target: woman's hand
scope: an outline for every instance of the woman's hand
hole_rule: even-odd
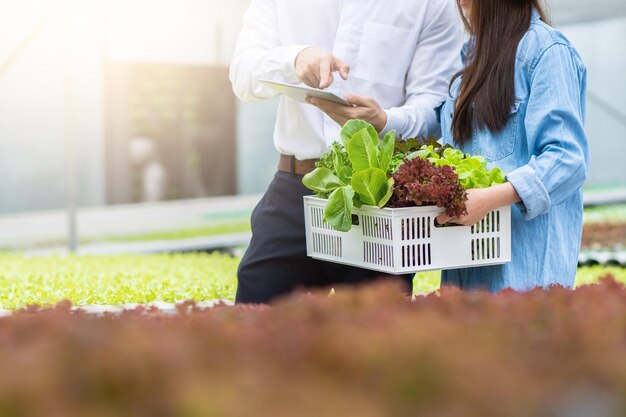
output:
[[[467,191],[468,199],[466,203],[467,211],[467,215],[454,218],[447,215],[442,215],[437,218],[437,222],[440,224],[452,223],[467,226],[472,226],[482,219],[490,212],[498,207],[493,207],[495,203],[492,194],[491,189],[487,188],[485,189],[472,189]]]
[[[442,215],[437,218],[437,222],[440,224],[452,223],[467,226],[472,226],[484,218],[488,213],[501,207],[515,204],[522,201],[517,192],[510,183],[506,183],[492,187],[481,189],[472,189],[467,191],[468,199],[466,203],[467,209],[467,215],[454,218],[446,215]]]

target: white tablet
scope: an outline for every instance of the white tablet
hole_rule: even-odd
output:
[[[260,82],[270,87],[279,93],[287,96],[299,102],[306,103],[305,99],[308,97],[314,97],[330,101],[348,106],[352,106],[353,105],[332,92],[313,88],[307,86],[284,83],[266,80],[260,80]]]

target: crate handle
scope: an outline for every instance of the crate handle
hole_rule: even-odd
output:
[[[433,226],[437,229],[444,229],[456,227],[466,227],[466,226],[458,224],[452,223],[443,224],[443,225],[438,223],[435,216],[434,218],[433,216]]]
[[[361,225],[360,216],[356,214],[352,214],[352,226],[355,227],[360,227]]]

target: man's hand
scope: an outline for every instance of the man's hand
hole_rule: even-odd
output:
[[[347,80],[350,69],[342,60],[332,55],[317,48],[309,47],[300,52],[296,58],[295,63],[296,74],[299,80],[309,86],[315,88],[324,89],[329,87],[334,81],[333,73],[338,71],[342,79]]]
[[[377,131],[381,132],[387,124],[387,114],[381,107],[376,100],[370,97],[365,97],[353,95],[346,95],[344,99],[353,105],[348,106],[322,99],[310,97],[306,101],[314,105],[343,127],[347,121],[354,119],[360,119],[372,124]]]

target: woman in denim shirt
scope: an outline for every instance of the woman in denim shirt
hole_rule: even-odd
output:
[[[586,70],[579,56],[564,35],[548,25],[539,0],[457,0],[471,38],[463,49],[462,56],[465,67],[451,83],[450,95],[440,108],[444,143],[452,144],[469,154],[486,156],[491,167],[498,167],[507,173],[508,183],[487,189],[468,190],[468,214],[460,218],[439,217],[438,221],[472,225],[491,211],[512,204],[512,262],[506,265],[443,271],[442,285],[453,285],[465,289],[484,289],[494,292],[509,288],[520,291],[553,285],[574,286],[582,232],[582,187],[588,172],[588,142],[584,129],[586,82]]]

